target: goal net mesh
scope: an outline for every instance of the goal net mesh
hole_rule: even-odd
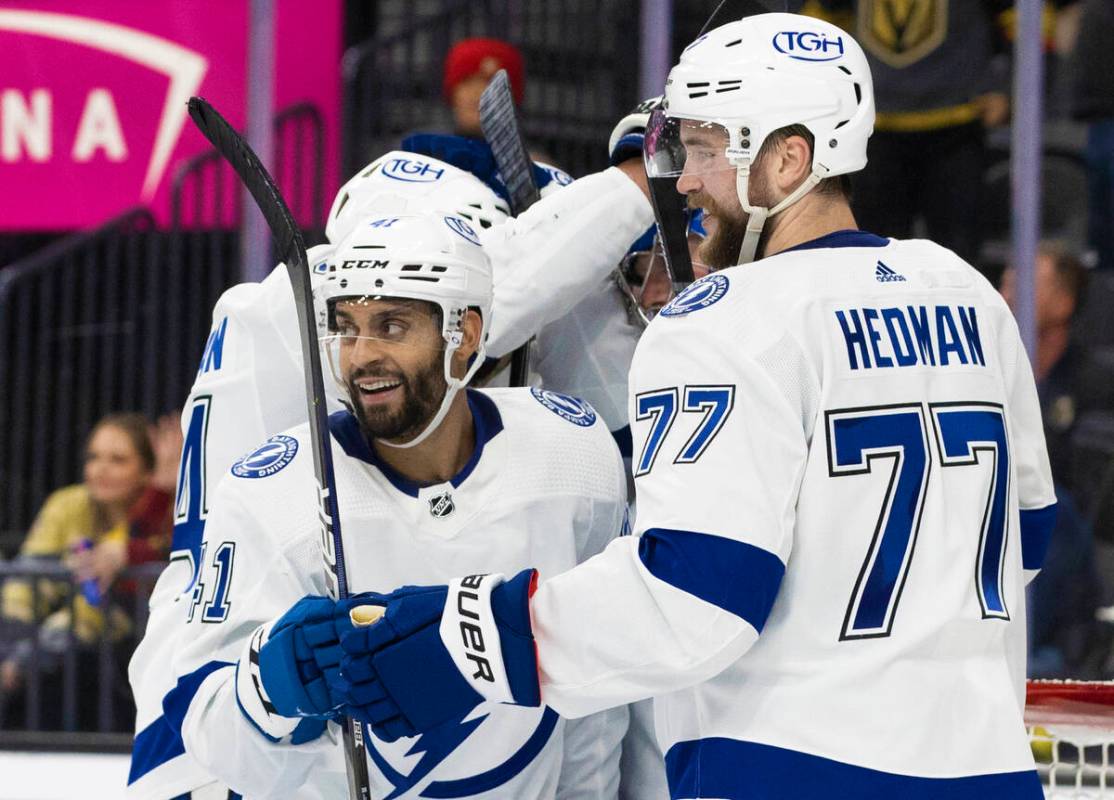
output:
[[[1114,798],[1114,682],[1051,681],[1043,680],[1028,682],[1025,720],[1037,766],[1044,784],[1046,797],[1058,800],[1101,798]]]

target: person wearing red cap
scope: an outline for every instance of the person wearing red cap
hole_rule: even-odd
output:
[[[443,95],[453,112],[456,133],[463,136],[482,137],[479,119],[479,99],[492,76],[501,69],[507,70],[515,103],[520,106],[523,100],[525,75],[522,55],[513,45],[501,40],[486,38],[473,38],[460,41],[449,51],[445,62],[443,82]]]

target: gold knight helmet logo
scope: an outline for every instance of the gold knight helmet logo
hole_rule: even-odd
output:
[[[863,47],[884,63],[896,68],[906,67],[920,60],[938,48],[946,36],[948,17],[948,0],[859,0],[857,11],[857,37]]]

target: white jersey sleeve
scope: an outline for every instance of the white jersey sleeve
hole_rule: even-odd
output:
[[[492,358],[506,355],[535,335],[541,327],[561,317],[589,293],[615,267],[629,247],[654,221],[650,203],[633,181],[616,168],[609,169],[580,179],[539,201],[521,215],[481,233],[484,249],[492,259],[494,272],[494,307],[487,351]]]
[[[1012,315],[1004,314],[1002,318],[1001,352],[999,356],[1003,365],[1011,426],[1008,431],[1012,458],[1016,465],[1022,557],[1026,583],[1036,577],[1043,562],[1053,528],[1056,500],[1037,392],[1031,366]]]
[[[756,640],[776,594],[792,542],[795,499],[807,454],[799,403],[786,397],[762,366],[737,348],[694,348],[685,344],[704,335],[699,319],[673,321],[668,335],[653,335],[661,329],[653,323],[639,345],[631,372],[631,416],[634,441],[646,445],[633,453],[638,503],[635,537],[617,539],[601,556],[540,586],[532,604],[542,677],[543,699],[565,715],[576,716],[601,708],[669,692],[711,677],[741,656]],[[605,632],[587,652],[572,641],[577,620],[589,620]]]

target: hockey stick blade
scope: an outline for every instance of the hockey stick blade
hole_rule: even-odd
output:
[[[330,435],[327,423],[326,402],[308,262],[302,235],[273,179],[242,136],[204,99],[192,96],[188,105],[189,114],[197,127],[235,171],[267,222],[279,255],[286,267],[293,291],[299,324],[301,347],[305,372],[309,429],[318,493],[321,542],[330,592],[337,599],[348,595]],[[367,769],[367,756],[362,727],[348,718],[343,725],[343,742],[350,796],[354,800],[370,800],[370,785]]]
[[[509,194],[512,213],[517,217],[541,197],[533,173],[533,165],[526,147],[506,70],[498,70],[481,95],[479,107],[481,128]],[[527,341],[512,353],[510,382],[512,386],[525,386],[528,379],[531,341]]]
[[[517,217],[541,197],[533,175],[533,166],[526,147],[506,70],[499,70],[492,78],[481,96],[479,106],[481,128],[490,147],[504,183],[510,196],[512,211]]]

